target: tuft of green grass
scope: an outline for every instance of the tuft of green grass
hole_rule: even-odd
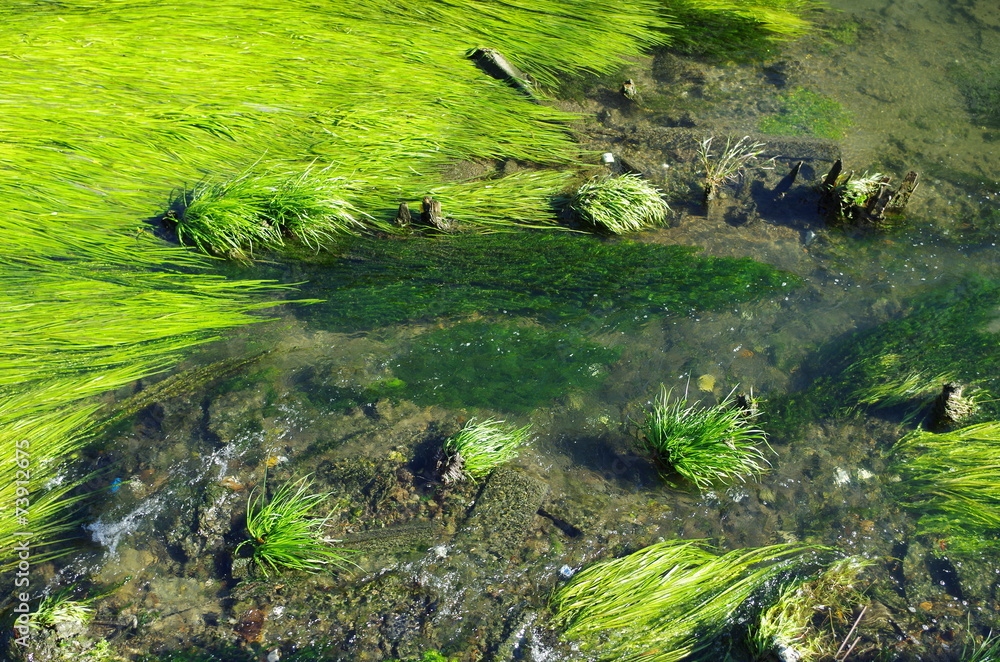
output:
[[[756,476],[763,472],[767,462],[759,445],[767,446],[765,433],[753,426],[749,419],[753,416],[737,407],[732,392],[715,406],[688,405],[684,398],[671,398],[671,392],[661,386],[660,395],[647,410],[645,419],[639,427],[638,440],[640,445],[661,468],[661,474],[667,481],[675,472],[702,490],[717,482]]]
[[[93,618],[92,600],[72,600],[73,587],[66,587],[54,593],[48,594],[40,603],[34,612],[30,614],[28,624],[32,629],[55,628],[61,625],[87,625]]]
[[[865,382],[856,386],[850,396],[860,404],[876,408],[906,406],[905,420],[910,420],[926,410],[939,394],[944,384],[954,381],[954,375],[948,371],[935,375],[926,375],[916,371],[902,372],[900,368],[905,358],[895,352],[886,354],[862,357],[857,364],[851,366],[849,370],[865,373],[868,378]]]
[[[314,173],[309,169],[299,173],[279,173],[254,176],[247,172],[228,182],[202,184],[185,199],[185,207],[176,221],[176,230],[179,241],[192,244],[206,252],[248,262],[256,249],[279,250],[287,238],[317,250],[346,235],[356,236],[369,229],[389,230],[388,224],[380,224],[353,206],[348,198],[360,188],[359,184],[340,177],[325,176],[324,171]]]
[[[663,193],[640,176],[632,173],[619,176],[595,178],[579,187],[571,199],[569,205],[574,214],[584,223],[597,229],[615,234],[623,234],[661,225],[665,222],[670,209],[662,197]]]
[[[258,497],[251,492],[248,502],[246,528],[250,538],[237,545],[236,553],[246,545],[253,549],[252,559],[265,576],[285,570],[299,570],[309,572],[317,572],[327,565],[345,567],[349,562],[346,557],[352,550],[333,548],[332,543],[337,542],[324,535],[323,531],[329,517],[313,518],[312,514],[315,509],[329,499],[329,493],[309,494],[312,483],[307,476],[281,487],[265,502],[266,485]]]
[[[471,418],[458,433],[448,438],[443,444],[439,466],[443,482],[448,483],[466,479],[475,482],[487,476],[495,468],[515,458],[530,438],[531,425],[519,428],[506,424],[504,420],[489,419],[479,422]]]
[[[963,647],[961,655],[960,662],[1000,662],[1000,635],[991,634],[978,644]]]
[[[697,541],[668,541],[652,545],[622,558],[599,562],[582,570],[552,596],[551,603],[555,611],[554,624],[562,629],[565,638],[579,642],[580,647],[599,660],[673,662],[711,650],[738,610],[771,581],[801,563],[810,547],[787,545],[735,550],[719,557],[703,549]]]
[[[901,438],[889,451],[889,471],[898,475],[901,480],[888,483],[887,487],[901,502],[904,507],[919,516],[917,527],[919,533],[945,540],[948,549],[960,551],[980,549],[996,545],[1000,535],[1000,422],[987,422],[939,434],[923,431],[915,431]]]
[[[716,155],[710,150],[715,136],[710,136],[699,143],[697,155],[705,177],[706,200],[711,201],[717,197],[722,186],[728,182],[737,182],[751,167],[767,167],[758,164],[759,156],[763,153],[764,143],[757,141],[751,142],[749,135],[734,141],[733,137],[727,137],[725,147]]]

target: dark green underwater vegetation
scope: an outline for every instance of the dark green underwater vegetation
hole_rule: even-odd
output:
[[[982,389],[987,394],[1000,393],[1000,340],[996,325],[1000,303],[1000,281],[971,275],[961,281],[932,290],[917,298],[902,317],[833,341],[819,353],[813,364],[822,366],[823,374],[805,392],[776,400],[773,404],[781,413],[771,419],[772,424],[779,424],[846,414],[863,406],[874,408],[893,407],[909,419],[927,415],[929,406],[946,381],[955,381]],[[996,398],[982,394],[976,398],[980,404],[977,418],[967,422],[996,419],[1000,412]]]
[[[544,322],[582,321],[593,318],[604,319],[608,325],[641,322],[656,314],[687,315],[697,311],[722,309],[790,290],[797,282],[795,276],[752,260],[698,256],[696,248],[642,243],[624,240],[608,241],[566,233],[517,233],[395,240],[361,239],[345,243],[341,258],[327,267],[321,288],[303,290],[327,301],[302,312],[319,320],[328,328],[354,330],[410,321],[498,314],[528,316]]]
[[[979,64],[955,62],[948,67],[949,74],[965,100],[967,108],[970,114],[983,124],[996,128],[1000,127],[1000,67],[995,63],[989,66]]]
[[[597,388],[607,376],[607,365],[619,360],[621,348],[604,346],[583,339],[579,334],[545,330],[537,327],[481,322],[464,322],[448,328],[428,332],[417,337],[410,351],[398,359],[393,367],[394,375],[404,383],[403,389],[409,398],[421,404],[454,407],[474,407],[513,412],[527,411],[545,402],[573,391]]]
[[[842,139],[851,123],[851,116],[837,101],[803,88],[796,88],[784,96],[776,113],[762,118],[758,126],[760,132],[779,135],[788,135],[811,136],[836,140]]]

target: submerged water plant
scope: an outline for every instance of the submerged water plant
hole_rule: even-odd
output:
[[[980,549],[995,546],[1000,538],[1000,422],[988,422],[969,426],[944,433],[915,431],[901,438],[891,449],[889,470],[899,476],[900,481],[887,483],[887,487],[900,501],[904,507],[918,515],[918,533],[945,540],[948,548],[959,551]]]
[[[515,458],[530,438],[530,424],[520,428],[509,425],[504,420],[488,419],[481,422],[471,418],[458,433],[445,440],[438,458],[438,473],[445,484],[467,479],[475,482],[484,478],[495,468]]]
[[[1000,301],[1000,281],[973,275],[920,294],[911,302],[905,315],[833,341],[817,355],[815,362],[822,374],[803,395],[787,399],[786,404],[774,401],[769,411],[779,415],[769,423],[775,425],[780,417],[789,423],[811,416],[846,415],[856,413],[861,404],[878,410],[890,406],[899,408],[904,419],[914,419],[923,414],[947,381],[966,385],[977,410],[964,424],[1000,419],[1000,403],[993,394],[1000,392],[1000,345],[992,328]]]
[[[697,541],[668,541],[652,545],[622,558],[599,562],[584,569],[554,593],[551,603],[556,613],[553,623],[562,630],[564,637],[578,642],[599,660],[662,662],[673,662],[709,650],[740,608],[769,582],[803,561],[809,548],[791,545],[779,545],[737,550],[718,556],[703,549]]]
[[[402,383],[401,391],[420,404],[459,407],[479,407],[511,412],[527,411],[568,393],[589,391],[601,385],[608,375],[608,365],[620,359],[622,348],[607,347],[591,341],[577,333],[553,331],[531,326],[471,321],[422,334],[415,339],[412,349],[398,358],[393,373]]]
[[[763,472],[767,463],[760,445],[767,446],[765,432],[753,426],[751,420],[754,415],[737,406],[734,396],[735,390],[714,406],[688,405],[685,398],[671,398],[671,392],[661,385],[661,392],[648,409],[644,421],[639,425],[638,440],[640,445],[661,468],[661,475],[668,480],[676,473],[700,489],[705,489],[717,482],[756,476]]]
[[[41,629],[45,628],[54,629],[67,626],[85,626],[92,620],[94,611],[90,599],[78,600],[72,598],[74,587],[65,587],[58,591],[46,595],[29,618],[29,627],[36,629]]]
[[[333,547],[334,540],[323,534],[329,517],[312,517],[313,511],[329,498],[329,493],[309,493],[312,483],[307,476],[293,483],[287,483],[265,501],[266,485],[255,499],[252,491],[248,500],[246,526],[249,539],[238,544],[235,554],[246,545],[252,548],[252,558],[264,576],[286,570],[317,572],[327,565],[345,567],[349,563],[347,556],[352,551]]]
[[[619,176],[596,178],[579,187],[570,201],[570,208],[581,221],[600,230],[616,234],[623,234],[661,225],[665,222],[670,209],[662,197],[663,193],[637,174],[624,174]]]
[[[726,138],[726,145],[716,154],[711,151],[715,136],[709,136],[699,143],[697,157],[704,173],[706,200],[711,201],[718,197],[721,188],[725,183],[738,181],[751,167],[765,167],[757,163],[766,146],[762,142],[752,141],[748,135],[735,140],[732,136]]]
[[[832,99],[803,88],[796,88],[782,98],[777,114],[767,116],[761,119],[758,128],[762,133],[781,135],[805,135],[834,140],[842,139],[851,121],[851,116],[841,105]]]
[[[346,241],[336,262],[327,264],[322,276],[303,288],[303,295],[324,299],[327,303],[312,306],[302,314],[320,316],[328,327],[351,330],[414,320],[494,314],[527,316],[548,322],[583,321],[613,325],[645,322],[651,314],[684,314],[730,306],[792,288],[800,281],[793,275],[752,260],[697,256],[697,249],[620,240],[610,241],[565,233],[525,232],[511,234],[469,235],[388,241],[364,238]]]
[[[859,583],[862,573],[875,563],[861,557],[848,557],[834,562],[820,573],[809,577],[786,581],[771,604],[764,609],[749,629],[748,640],[750,651],[756,660],[800,660],[804,662],[819,659],[837,659],[836,655],[844,639],[844,634],[852,625],[845,616],[852,613],[855,607],[866,602]]]

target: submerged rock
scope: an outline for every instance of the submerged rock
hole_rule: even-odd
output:
[[[507,558],[522,545],[536,515],[549,490],[548,485],[540,480],[509,467],[501,467],[493,471],[477,499],[476,504],[457,540],[457,544],[474,545],[499,558]]]

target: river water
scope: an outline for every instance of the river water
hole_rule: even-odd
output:
[[[436,649],[463,660],[590,660],[545,627],[547,597],[565,574],[595,560],[621,555],[662,539],[704,539],[722,550],[784,542],[820,544],[873,559],[869,593],[878,613],[854,659],[958,659],[965,641],[998,625],[996,556],[944,560],[913,534],[913,519],[886,495],[884,451],[906,430],[897,416],[875,413],[813,419],[792,432],[772,431],[770,469],[761,479],[699,493],[669,488],[635,446],[629,431],[662,384],[711,405],[738,386],[768,400],[802,390],[824,372],[814,358],[827,343],[906,314],[913,298],[973,273],[998,278],[995,242],[1000,233],[999,110],[1000,88],[1000,6],[993,0],[836,0],[816,17],[826,31],[787,45],[753,65],[713,64],[669,53],[636,64],[626,73],[640,84],[641,103],[624,102],[607,81],[598,81],[570,106],[593,115],[579,127],[583,141],[618,155],[675,196],[671,224],[634,237],[642,242],[698,246],[706,255],[755,258],[801,278],[794,289],[719,310],[657,316],[618,327],[590,321],[559,323],[500,312],[347,329],[331,304],[283,307],[280,319],[213,349],[200,362],[267,350],[255,360],[146,409],[93,459],[121,482],[91,507],[87,531],[94,544],[62,569],[64,581],[91,574],[101,586],[124,582],[102,607],[120,623],[131,618],[141,626],[116,636],[134,650],[160,654],[195,647],[205,659],[248,660],[278,648],[285,659],[384,660]],[[353,566],[329,575],[236,583],[230,567],[248,492],[263,481],[266,466],[270,482],[311,474],[328,499],[336,536],[360,551]],[[691,191],[695,168],[681,138],[751,134],[767,143],[762,118],[776,115],[797,89],[837,103],[849,119],[831,136],[797,135],[769,170],[752,175],[759,185],[772,187],[797,158],[805,164],[795,192],[782,205],[760,203],[751,211],[736,191],[709,211]],[[921,175],[907,212],[908,227],[885,235],[830,230],[816,211],[814,187],[838,153],[847,170]],[[442,487],[431,475],[433,449],[470,418],[493,416],[533,428],[533,440],[508,471],[478,486]],[[328,298],[339,284],[319,265],[262,266],[261,275],[301,283],[302,297]]]

